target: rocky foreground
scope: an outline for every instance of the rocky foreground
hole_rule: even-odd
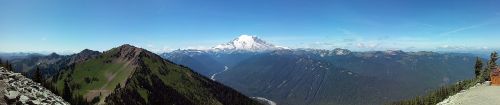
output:
[[[449,97],[443,101],[437,104],[438,105],[499,105],[500,103],[500,86],[490,86],[490,84],[488,80],[487,82],[480,84],[478,84],[466,90],[464,90],[454,95]]]
[[[69,105],[69,103],[63,100],[61,97],[54,94],[50,91],[39,84],[25,77],[19,73],[15,73],[10,71],[5,70],[3,67],[0,67],[0,105],[18,104],[41,105]]]

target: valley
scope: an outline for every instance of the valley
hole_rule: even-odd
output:
[[[0,0],[0,105],[437,105],[500,105],[500,72],[498,52],[500,51],[500,0]]]
[[[264,48],[260,50],[240,48],[220,50],[198,50],[194,54],[192,49],[184,51],[180,50],[162,54],[164,58],[171,60],[176,63],[190,67],[198,67],[197,63],[175,62],[181,60],[179,58],[189,58],[190,62],[194,62],[211,61],[210,64],[202,65],[208,68],[217,68],[228,67],[228,69],[222,69],[214,70],[210,73],[205,74],[217,81],[227,85],[249,96],[259,96],[267,100],[271,100],[279,104],[296,105],[312,104],[317,105],[326,104],[361,104],[365,103],[378,104],[382,104],[422,95],[441,86],[452,84],[458,81],[471,78],[473,74],[471,70],[475,60],[475,56],[464,54],[424,52],[382,51],[360,52],[353,52],[346,49],[320,50],[322,49],[283,49],[265,50],[273,48]],[[258,41],[250,41],[246,42],[241,42],[249,45],[262,46],[274,46],[272,45],[258,45],[270,43],[252,43]],[[225,45],[230,45],[239,42],[237,38]],[[205,72],[210,69],[192,69],[198,72]],[[243,58],[238,58],[242,55],[247,56]],[[231,62],[231,64],[223,63],[224,62]]]
[[[126,44],[103,52],[99,52],[86,49],[74,55],[59,55],[54,53],[46,56],[36,55],[10,60],[16,71],[31,75],[35,67],[42,69],[48,78],[47,82],[52,83],[52,89],[73,103],[89,102],[94,104],[117,103],[150,104],[167,103],[190,104],[208,104],[229,103],[256,104],[255,102],[274,105],[278,104],[295,105],[362,104],[384,104],[423,95],[430,91],[439,87],[449,85],[461,80],[470,79],[474,73],[470,70],[476,59],[473,55],[457,53],[415,52],[404,52],[399,50],[358,52],[338,48],[330,50],[318,49],[289,49],[282,47],[277,47],[254,36],[249,37],[243,35],[224,45],[224,49],[218,47],[208,50],[201,50],[191,49],[174,51],[157,55],[146,50]],[[225,94],[237,96],[227,100],[227,96],[217,96],[215,92],[230,92]],[[160,101],[158,99],[166,98],[166,95],[173,95],[177,98]],[[225,86],[229,88],[219,90]],[[196,96],[191,98],[186,96]]]

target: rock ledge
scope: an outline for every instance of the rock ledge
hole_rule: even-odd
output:
[[[69,103],[63,100],[61,97],[54,94],[50,91],[39,84],[25,77],[19,73],[14,73],[10,71],[5,70],[3,67],[0,67],[0,93],[2,93],[0,97],[0,105],[11,104],[18,104],[41,105],[69,105]]]

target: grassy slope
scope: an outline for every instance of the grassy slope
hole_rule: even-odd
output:
[[[213,105],[231,104],[246,105],[250,105],[259,104],[245,96],[221,84],[212,81],[199,74],[192,71],[188,68],[173,64],[158,57],[150,57],[147,55],[142,55],[140,58],[142,65],[131,77],[124,88],[117,90],[105,100],[106,102],[117,103],[151,104],[162,104],[166,103],[179,104]]]
[[[164,75],[155,75],[158,76],[162,81],[162,82],[168,86],[170,86],[177,91],[187,97],[190,101],[195,102],[205,102],[203,103],[197,103],[200,104],[221,104],[221,103],[217,101],[213,95],[198,81],[199,77],[195,76],[196,74],[185,68],[172,64],[168,63],[164,65],[160,62],[148,58],[144,58],[144,62],[147,66],[151,70],[153,74],[160,74],[161,68],[166,68],[169,72]]]
[[[137,93],[137,96],[127,100],[135,100],[129,102],[135,102],[127,104],[146,104],[171,103],[176,103],[180,102],[189,104],[210,105],[220,105],[225,104],[244,103],[242,105],[259,104],[245,96],[221,84],[211,81],[199,74],[192,71],[188,68],[180,66],[164,60],[158,56],[148,52],[144,52],[132,61],[138,60],[132,66],[129,61],[116,57],[118,51],[116,48],[102,54],[96,58],[77,64],[69,70],[64,70],[55,83],[59,93],[63,93],[64,83],[65,80],[70,81],[70,86],[72,87],[73,95],[84,96],[91,94],[90,96],[96,96],[102,93],[101,102],[104,102],[107,95],[117,92],[115,88],[119,83],[122,88],[132,90],[125,93],[117,93],[117,95],[128,95]],[[94,78],[95,81],[87,83],[84,78]],[[114,74],[117,75],[113,78],[109,77]],[[92,97],[88,97],[90,100]]]
[[[59,92],[62,93],[63,89],[64,80],[71,80],[69,84],[75,85],[79,85],[80,87],[73,91],[73,95],[79,95],[84,96],[93,90],[97,90],[108,91],[106,92],[102,92],[103,96],[106,96],[110,92],[119,84],[123,85],[125,81],[132,72],[131,72],[133,68],[124,61],[113,59],[108,54],[95,59],[89,60],[80,64],[76,64],[74,70],[66,70],[70,72],[64,72],[62,78],[56,82],[56,86]],[[93,78],[97,80],[89,83],[85,82],[85,78]],[[110,63],[105,63],[105,61],[113,61]],[[71,73],[70,78],[67,74]],[[110,77],[114,75],[114,79]],[[101,97],[102,100],[105,97]]]

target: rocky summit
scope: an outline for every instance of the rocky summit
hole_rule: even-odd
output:
[[[3,93],[0,97],[0,105],[20,104],[41,105],[69,105],[69,103],[65,101],[60,97],[52,93],[52,92],[45,88],[40,85],[40,83],[37,83],[25,77],[19,73],[15,73],[10,71],[8,71],[2,67],[0,67],[0,93]]]

